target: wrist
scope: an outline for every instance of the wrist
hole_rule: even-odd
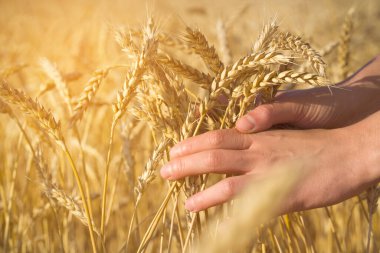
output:
[[[380,111],[377,111],[365,119],[349,127],[348,132],[351,136],[347,137],[351,143],[356,151],[354,153],[356,157],[355,158],[358,162],[358,169],[362,170],[363,182],[366,182],[370,185],[380,182],[380,130],[379,126],[380,118]]]

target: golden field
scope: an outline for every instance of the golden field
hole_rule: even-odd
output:
[[[297,175],[274,174],[273,180],[267,179],[250,203],[233,202],[236,208],[228,204],[197,214],[187,213],[182,205],[189,194],[202,190],[220,177],[213,175],[167,183],[155,174],[167,160],[169,147],[190,136],[215,129],[233,127],[237,118],[255,106],[255,98],[260,95],[268,103],[279,88],[303,88],[334,84],[359,68],[380,51],[380,2],[374,0],[358,1],[225,1],[179,1],[160,0],[143,2],[134,0],[92,1],[47,1],[0,0],[0,130],[0,158],[0,252],[222,252],[356,252],[380,252],[380,218],[374,189],[335,206],[270,218],[285,193],[292,187]],[[274,19],[281,33],[271,40],[259,40],[264,26],[270,29]],[[237,104],[225,105],[217,102],[219,96],[226,96]],[[280,78],[287,73],[293,74],[285,79],[294,81],[294,87]],[[281,42],[282,37],[295,41],[294,45]],[[277,75],[282,67],[292,71]]]

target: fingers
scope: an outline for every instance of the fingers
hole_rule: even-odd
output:
[[[185,208],[190,211],[195,212],[201,211],[213,206],[219,205],[228,201],[238,194],[251,179],[245,175],[243,176],[238,176],[227,178],[219,182],[203,191],[196,194],[187,199],[185,204]]]
[[[250,136],[240,133],[234,129],[227,129],[221,130],[212,131],[193,137],[187,139],[179,143],[173,147],[170,151],[170,156],[172,159],[177,157],[195,153],[212,149],[231,149],[238,150],[247,149],[250,145]]]
[[[237,130],[241,132],[246,133],[258,132],[266,130],[277,124],[289,123],[293,123],[297,121],[302,114],[302,107],[294,103],[286,102],[278,102],[280,103],[266,104],[262,105],[249,112],[244,116],[237,121],[236,126]]]
[[[188,176],[210,173],[242,173],[250,171],[250,166],[252,166],[247,153],[241,150],[232,150],[214,149],[180,157],[173,159],[164,166],[161,170],[161,176],[167,179],[176,180]]]

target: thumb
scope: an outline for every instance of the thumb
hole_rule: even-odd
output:
[[[246,133],[258,132],[266,130],[277,124],[291,123],[295,123],[300,118],[302,106],[293,103],[287,102],[278,102],[280,103],[267,104],[261,105],[249,112],[238,120],[236,124],[236,128],[241,132]]]

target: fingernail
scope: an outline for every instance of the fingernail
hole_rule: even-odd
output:
[[[195,202],[193,198],[190,198],[186,200],[185,204],[185,208],[189,211],[193,212],[195,209]]]
[[[160,172],[160,173],[162,177],[167,179],[171,177],[172,171],[172,166],[169,164],[164,165],[161,169]]]
[[[246,115],[238,121],[237,126],[239,130],[246,132],[252,132],[254,131],[256,126],[254,118],[250,115],[248,115],[250,114]]]

